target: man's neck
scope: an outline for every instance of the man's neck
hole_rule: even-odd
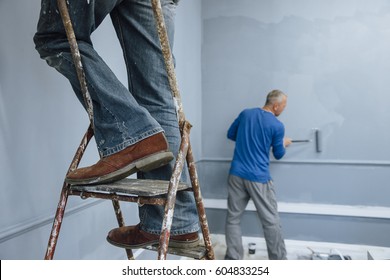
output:
[[[272,109],[267,106],[263,106],[265,107],[261,108],[265,111],[272,113],[274,115],[275,115]]]

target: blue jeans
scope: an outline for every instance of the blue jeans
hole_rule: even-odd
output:
[[[118,152],[154,134],[164,131],[172,151],[176,155],[179,149],[181,139],[174,102],[171,94],[150,0],[67,0],[70,14],[81,55],[88,88],[93,101],[94,121],[94,135],[100,156],[105,157]],[[42,58],[70,81],[72,87],[81,103],[85,107],[80,86],[73,63],[67,38],[57,7],[57,0],[42,0],[37,32],[34,37],[36,48]],[[95,50],[91,40],[91,34],[109,14],[122,48],[128,75],[128,89],[122,84]],[[195,232],[199,229],[196,207],[192,193],[178,193],[171,233],[173,235]],[[139,212],[141,228],[151,233],[160,233],[164,208],[158,206],[146,205],[139,208]],[[177,0],[161,0],[166,25],[171,46],[173,47],[174,19]],[[140,178],[169,180],[173,169],[174,161],[170,164],[147,173],[139,174]],[[184,174],[181,180],[188,181]]]

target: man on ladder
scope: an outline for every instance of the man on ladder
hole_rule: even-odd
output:
[[[84,68],[87,85],[93,104],[93,125],[95,138],[101,159],[95,165],[77,169],[67,175],[66,181],[70,184],[94,184],[111,182],[122,179],[137,172],[139,178],[169,180],[173,171],[174,157],[178,152],[181,139],[174,102],[170,90],[162,52],[153,16],[152,6],[149,0],[68,0],[68,6],[79,47]],[[36,48],[42,58],[68,79],[81,103],[86,107],[76,72],[63,23],[55,0],[42,0],[38,29],[34,37]],[[107,238],[110,243],[123,248],[137,248],[158,243],[164,214],[164,208],[156,205],[145,205],[139,208],[139,225],[112,229]],[[94,49],[90,36],[108,14],[110,16],[122,48],[128,73],[128,89],[122,84]],[[192,192],[178,192],[171,231],[170,246],[190,247],[198,245],[198,234],[199,226],[194,198]],[[174,15],[178,0],[161,0],[167,30],[171,47],[173,43],[174,23]],[[186,175],[183,171],[182,180],[187,181]]]

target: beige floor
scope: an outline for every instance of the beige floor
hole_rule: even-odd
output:
[[[291,260],[308,259],[319,259],[326,258],[330,255],[346,256],[350,256],[352,260],[368,260],[368,251],[374,259],[390,259],[390,248],[386,247],[382,247],[358,245],[331,243],[285,240],[287,250],[288,254],[287,258]],[[243,237],[244,253],[245,251],[244,259],[253,260],[263,260],[268,259],[267,255],[265,242],[263,238]],[[212,239],[216,259],[223,260],[226,251],[225,236],[221,235],[213,234]],[[248,243],[256,243],[255,250],[256,248],[255,254],[249,254]]]

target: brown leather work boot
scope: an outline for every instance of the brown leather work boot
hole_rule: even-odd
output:
[[[128,226],[116,228],[112,230],[108,233],[107,240],[110,244],[123,248],[130,249],[135,249],[144,247],[150,245],[154,245],[159,244],[159,240],[160,236],[155,234],[151,234],[140,229],[139,224],[134,226]],[[169,247],[184,248],[190,248],[195,247],[199,245],[199,241],[198,232],[193,232],[195,233],[191,233],[180,235],[170,236]]]
[[[91,166],[77,169],[67,175],[66,180],[67,183],[75,185],[80,185],[99,184],[111,182],[122,179],[139,171],[147,172],[169,163],[174,157],[172,153],[168,149],[168,143],[163,132],[161,132],[136,143],[115,154],[102,158],[95,164]]]

